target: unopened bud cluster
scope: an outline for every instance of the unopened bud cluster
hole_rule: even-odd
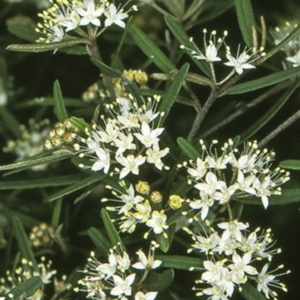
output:
[[[50,130],[48,135],[49,139],[44,140],[44,149],[47,150],[52,150],[64,148],[73,149],[72,145],[73,145],[78,132],[78,127],[74,126],[70,119],[67,119],[62,122],[57,122],[54,126],[54,128]]]

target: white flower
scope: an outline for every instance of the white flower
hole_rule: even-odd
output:
[[[135,205],[139,203],[143,200],[143,197],[139,195],[136,195],[135,197],[135,192],[133,186],[134,185],[130,185],[128,189],[126,190],[128,194],[123,194],[121,195],[121,199],[124,204],[120,210],[119,210],[118,214],[122,214],[132,209],[134,206]]]
[[[209,168],[213,168],[218,170],[225,169],[227,168],[227,164],[231,162],[232,158],[232,156],[228,155],[223,155],[219,157],[208,156],[206,157],[206,161],[208,165]]]
[[[111,252],[108,257],[108,259],[109,263],[100,264],[97,269],[102,273],[106,275],[105,280],[109,279],[110,277],[114,275],[116,271],[117,263],[116,255],[111,251]]]
[[[210,207],[212,207],[215,199],[208,194],[204,191],[200,191],[199,196],[200,194],[200,199],[194,199],[189,201],[189,205],[192,209],[196,210],[201,209],[201,219],[203,220],[207,217]]]
[[[255,267],[249,265],[249,263],[251,263],[252,256],[249,252],[245,253],[242,257],[235,252],[232,257],[233,264],[231,264],[228,266],[232,271],[232,275],[234,282],[238,284],[246,282],[247,278],[244,273],[246,273],[250,275],[255,275],[258,273]]]
[[[148,123],[144,122],[142,122],[141,129],[141,133],[136,133],[134,134],[143,145],[147,148],[151,147],[153,145],[158,143],[159,141],[158,136],[163,132],[164,128],[157,128],[153,130],[152,131]]]
[[[146,153],[147,157],[147,162],[153,164],[154,164],[157,169],[162,170],[162,169],[164,165],[162,161],[161,160],[162,157],[166,156],[169,152],[169,148],[166,148],[162,150],[160,150],[158,144],[154,144],[153,147],[154,148],[147,149]]]
[[[119,156],[124,152],[127,150],[134,150],[136,149],[136,145],[133,142],[133,136],[131,133],[127,134],[125,134],[121,132],[119,132],[118,137],[113,141],[116,147],[118,148],[116,152],[116,155]]]
[[[79,7],[76,9],[79,15],[82,17],[79,23],[80,26],[84,26],[90,24],[90,23],[98,27],[100,27],[101,24],[99,18],[103,13],[104,11],[104,5],[101,5],[97,7],[94,1],[92,0],[87,0],[84,6]]]
[[[216,32],[215,30],[211,32],[208,43],[207,44],[206,37],[207,32],[205,28],[203,31],[204,35],[204,41],[205,55],[197,48],[195,44],[194,43],[194,47],[198,50],[192,52],[192,54],[195,59],[201,60],[205,60],[208,62],[212,62],[221,61],[221,58],[216,55],[218,55],[218,51],[221,46],[222,45],[227,34],[225,30],[223,38],[216,39]]]
[[[215,199],[220,201],[220,204],[224,204],[230,201],[231,197],[235,192],[237,189],[236,185],[234,184],[228,187],[227,186],[225,182],[220,182],[219,185],[219,191],[217,191],[214,195],[214,197]]]
[[[119,296],[123,295],[123,294],[127,296],[131,296],[132,292],[132,288],[131,286],[133,283],[135,279],[136,274],[134,273],[132,274],[131,274],[124,279],[117,275],[113,275],[113,278],[115,286],[111,291],[110,294],[114,296]]]
[[[135,296],[134,300],[154,300],[156,297],[158,293],[159,292],[149,292],[145,294],[144,293],[139,291],[139,292],[136,293]]]
[[[139,262],[136,263],[132,265],[132,267],[137,269],[144,270],[149,270],[158,268],[161,265],[162,261],[158,260],[154,260],[154,252],[155,247],[153,246],[152,246],[149,251],[148,258],[142,250],[138,250],[137,253],[137,254],[139,258]],[[151,252],[151,248],[154,248],[152,251]]]
[[[155,210],[154,212],[153,210],[151,217],[146,223],[147,226],[152,228],[155,234],[159,234],[169,227],[166,223],[167,217],[164,213],[164,210],[159,211],[161,212]]]
[[[139,166],[145,163],[146,159],[147,158],[140,155],[136,157],[135,156],[130,154],[127,157],[121,156],[116,157],[116,160],[123,166],[124,166],[121,171],[120,174],[119,178],[121,179],[127,176],[130,172],[136,175],[140,174],[139,173]]]
[[[205,177],[205,182],[203,183],[199,183],[195,185],[195,188],[201,191],[205,191],[204,192],[212,197],[216,191],[216,190],[220,188],[221,184],[222,181],[219,181],[216,175],[212,172],[207,172],[206,176]]]
[[[122,9],[118,11],[116,7],[113,3],[111,3],[106,11],[104,11],[104,15],[106,16],[105,25],[105,27],[108,27],[114,24],[118,25],[120,27],[125,28],[125,22],[123,21],[122,20],[128,17],[128,14],[124,12],[123,11]]]
[[[272,182],[270,176],[266,176],[266,177],[261,180],[263,181],[261,181],[257,178],[254,180],[253,185],[256,191],[256,196],[261,197],[261,200],[263,205],[265,209],[268,207],[268,197],[272,194],[271,191],[272,187],[273,189]]]
[[[300,50],[298,50],[298,51],[294,56],[290,56],[286,58],[286,60],[292,63],[293,67],[297,67],[300,66]]]
[[[94,163],[91,169],[93,171],[98,171],[103,169],[104,173],[107,174],[109,170],[110,166],[110,158],[109,151],[105,149],[99,148],[98,147],[95,151],[96,154],[98,158]]]
[[[207,260],[203,262],[203,265],[206,270],[208,270],[203,273],[202,274],[201,279],[209,283],[214,283],[219,282],[222,280],[224,271],[226,269],[224,266],[224,261],[218,261],[215,263],[209,260]]]
[[[211,286],[213,287],[205,288],[202,293],[205,295],[212,296],[207,299],[211,300],[227,300],[229,299],[224,293],[223,287],[218,286],[216,285]]]
[[[247,54],[247,52],[245,49],[239,56],[239,48],[238,51],[237,56],[236,58],[232,56],[229,50],[227,52],[226,56],[228,60],[229,61],[223,64],[230,67],[233,67],[238,74],[240,75],[242,74],[244,69],[251,69],[255,68],[255,66],[248,62],[251,58],[251,56]]]
[[[243,238],[241,231],[242,231],[249,227],[249,225],[241,222],[236,221],[238,220],[232,220],[234,221],[227,222],[223,222],[218,224],[218,227],[224,230],[225,230],[222,235],[222,240],[226,240],[232,237],[233,238],[234,238],[238,241],[242,241],[242,236]]]
[[[191,159],[190,163],[192,166],[192,168],[187,168],[187,171],[191,176],[194,180],[198,181],[198,180],[203,178],[207,171],[207,162],[198,157],[196,160],[196,165]]]
[[[270,265],[269,266],[269,263],[265,264],[262,270],[258,275],[257,282],[257,289],[259,292],[263,292],[266,298],[269,299],[271,295],[274,299],[277,299],[277,294],[276,292],[271,290],[271,288],[276,288],[274,287],[281,289],[286,292],[287,290],[284,284],[282,284],[277,278],[276,280],[276,275],[271,275],[272,272],[277,271],[275,270],[268,273],[267,272]],[[287,273],[278,274],[277,276],[283,275],[289,273],[289,271],[285,272]],[[278,269],[282,267],[281,265]]]

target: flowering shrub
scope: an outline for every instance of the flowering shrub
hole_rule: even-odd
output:
[[[299,156],[298,147],[284,146],[283,162],[277,159],[273,150],[280,134],[300,117],[298,110],[291,117],[283,107],[292,98],[293,108],[297,107],[300,67],[300,25],[292,21],[271,29],[269,15],[259,17],[250,0],[204,1],[152,0],[142,1],[81,0],[17,1],[7,0],[0,4],[0,19],[9,31],[0,42],[0,132],[2,141],[0,195],[0,299],[93,299],[120,300],[205,299],[212,300],[243,299],[249,300],[277,299],[286,296],[294,300],[297,287],[289,284],[288,274],[300,272],[296,265],[286,266],[276,261],[288,260],[284,245],[280,249],[276,240],[277,230],[268,225],[270,213],[276,216],[276,206],[299,202],[299,189],[295,170],[299,169],[299,160],[287,159],[291,154]],[[31,66],[19,81],[14,64],[30,61]],[[280,224],[287,233],[285,225],[289,218],[279,211]],[[52,66],[56,81],[51,80],[52,91],[46,91]],[[222,20],[233,16],[225,27]],[[34,88],[42,89],[41,98]],[[198,37],[202,29],[203,39]],[[257,218],[262,214],[265,220]]]

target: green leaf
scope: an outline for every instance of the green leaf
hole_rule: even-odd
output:
[[[122,241],[109,215],[106,210],[106,209],[103,208],[101,211],[101,216],[109,238],[113,247],[119,244],[124,251],[125,251],[125,246],[124,246]]]
[[[171,0],[173,1],[167,0],[162,0],[163,3],[171,13],[179,19],[181,20],[182,19],[185,12],[185,0]],[[201,3],[201,0],[197,0],[200,1]]]
[[[54,83],[53,92],[55,103],[55,108],[54,110],[55,114],[59,121],[61,121],[61,122],[68,118],[68,115],[66,110],[64,101],[58,80],[57,79]]]
[[[20,38],[28,41],[33,43],[42,36],[40,33],[36,32],[34,28],[33,27],[25,26],[22,24],[12,24],[7,27],[7,28],[9,32]]]
[[[215,0],[212,2],[207,2],[207,1],[204,3],[208,5],[201,15],[193,25],[207,24],[210,21],[224,14],[224,13],[232,8],[234,4],[234,0]],[[199,0],[194,0],[197,1]]]
[[[169,250],[170,244],[169,236],[169,232],[168,230],[164,232],[156,235],[156,239],[158,244],[159,244],[161,250],[165,253]]]
[[[25,160],[18,162],[2,166],[0,166],[0,171],[18,169],[18,171],[22,171],[32,167],[35,166],[48,163],[56,162],[70,157],[73,156],[73,153],[67,152],[61,152],[44,157],[40,157],[36,158],[31,157]]]
[[[23,102],[14,105],[14,107],[18,109],[31,106],[55,106],[55,99],[52,97],[41,97],[43,98],[38,98],[30,99],[26,101],[21,101]],[[81,100],[73,98],[64,98],[64,103],[66,107],[70,106],[71,107],[80,107],[78,108],[85,107],[89,107],[91,106],[87,103]]]
[[[240,94],[252,91],[255,91],[261,88],[267,87],[281,82],[296,76],[300,74],[300,67],[296,67],[291,69],[280,71],[276,73],[250,81],[233,86],[226,91],[226,94],[230,94],[232,95],[236,94]]]
[[[82,119],[80,118],[75,117],[71,117],[70,119],[73,125],[77,128],[83,133],[86,133],[85,129],[90,128],[91,130],[91,126]]]
[[[300,188],[295,188],[293,189],[283,189],[281,193],[281,195],[273,195],[269,197],[269,205],[283,205],[295,203],[300,202]],[[261,199],[257,197],[252,196],[242,199],[237,200],[245,204],[262,205]]]
[[[0,190],[19,189],[30,189],[39,188],[50,187],[67,185],[79,182],[85,177],[85,176],[81,174],[79,175],[69,175],[50,177],[44,178],[40,178],[24,180],[14,180],[12,181],[4,180],[0,182]]]
[[[161,124],[163,124],[169,113],[173,105],[182,86],[185,80],[185,78],[189,68],[189,66],[186,62],[183,66],[175,77],[175,78],[168,90],[167,94],[166,95],[162,100],[159,107],[159,111],[164,113],[160,120]]]
[[[290,97],[293,93],[298,87],[300,83],[300,78],[298,78],[295,82],[295,83],[290,86],[286,91],[279,99],[278,101],[273,104],[269,110],[252,125],[245,130],[245,131],[240,134],[241,138],[241,142],[247,140],[260,129],[270,120],[271,120],[273,116],[277,113]]]
[[[252,35],[252,26],[255,26],[255,22],[253,10],[250,0],[235,0],[236,14],[237,12],[238,21],[240,29],[242,33],[243,38],[246,44],[249,48],[253,48]]]
[[[168,27],[180,44],[186,46],[186,47],[194,49],[193,45],[190,41],[190,37],[186,34],[184,30],[170,15],[165,15],[165,21]],[[211,72],[209,68],[209,66],[206,62],[195,60],[191,51],[187,50],[185,52],[190,56],[193,61],[206,76],[211,77]]]
[[[145,281],[143,285],[146,289],[152,291],[156,291],[161,292],[169,287],[172,283],[174,279],[174,271],[173,269],[169,269],[160,274],[156,272],[151,272]]]
[[[175,65],[170,61],[167,57],[156,45],[151,39],[136,26],[132,24],[130,24],[128,28],[129,32],[133,38],[136,43],[149,59],[161,69],[164,73],[168,73],[171,71],[176,69]]]
[[[248,282],[240,286],[242,290],[238,289],[240,293],[244,298],[244,299],[249,300],[266,300],[266,298],[254,287]]]
[[[203,260],[199,258],[190,257],[190,256],[170,255],[155,255],[155,259],[161,260],[162,262],[161,267],[178,269],[187,270],[200,270],[204,269],[203,266]]]
[[[285,161],[281,161],[279,165],[281,168],[295,170],[300,170],[300,160],[283,160]]]
[[[41,276],[33,276],[20,284],[11,290],[7,296],[6,295],[5,300],[12,300],[12,299],[16,300],[22,298],[20,299],[24,299],[24,295],[26,295],[26,298],[32,296],[37,290],[43,286],[43,283],[40,277]],[[13,297],[9,296],[12,295],[13,295]]]
[[[51,43],[47,43],[27,44],[17,44],[9,45],[6,49],[6,50],[20,52],[31,52],[36,53],[49,51],[53,50],[54,51],[61,48],[70,47],[81,43],[86,44],[88,43],[86,39],[82,39],[82,38],[79,39],[75,38],[77,39],[72,39],[59,42]]]
[[[110,76],[115,77],[119,77],[123,74],[122,73],[121,71],[111,67],[105,64],[97,58],[91,57],[91,60],[101,71],[102,72]]]
[[[64,189],[53,195],[48,199],[47,198],[47,202],[50,202],[55,200],[72,193],[88,186],[94,183],[102,180],[106,175],[101,173],[99,174],[93,175],[80,181],[81,182],[76,182],[76,183]]]
[[[196,160],[200,155],[199,151],[188,141],[184,138],[180,137],[177,140],[177,142],[180,147],[187,156],[191,159]]]
[[[15,136],[16,138],[21,139],[22,137],[22,133],[20,129],[20,125],[17,120],[6,107],[1,106],[0,113],[0,117],[1,117],[5,124],[11,131]]]
[[[88,235],[94,243],[98,250],[99,249],[103,254],[107,254],[109,253],[109,249],[111,246],[110,242],[107,239],[99,230],[93,227],[91,227],[87,232]]]
[[[22,257],[26,259],[31,262],[35,270],[38,270],[37,265],[34,254],[33,253],[31,247],[31,245],[28,239],[27,235],[19,218],[15,217],[13,217],[12,221],[14,234],[16,238]]]

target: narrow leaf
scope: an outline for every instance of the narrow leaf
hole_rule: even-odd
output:
[[[125,250],[125,248],[121,239],[109,215],[105,209],[103,208],[101,211],[101,216],[109,238],[111,242],[112,246],[114,246],[118,244]]]
[[[149,59],[161,69],[164,73],[168,73],[171,71],[176,69],[175,65],[170,61],[167,57],[147,35],[140,30],[137,26],[130,24],[129,27],[129,32],[132,36],[136,43]]]
[[[80,118],[75,117],[71,117],[70,119],[73,125],[77,127],[82,133],[85,133],[85,131],[87,128],[91,128],[91,126],[82,119]]]
[[[282,168],[294,170],[300,170],[300,160],[283,160],[285,161],[281,161],[279,165]]]
[[[16,300],[22,298],[20,299],[24,299],[24,295],[26,295],[26,298],[32,296],[38,289],[42,287],[43,283],[40,277],[41,276],[33,276],[20,284],[11,290],[7,296],[6,295],[5,300],[12,300],[12,299]],[[13,297],[10,296],[13,295]]]
[[[64,152],[60,153],[54,154],[44,157],[34,158],[32,158],[11,164],[0,166],[0,171],[9,170],[19,169],[23,170],[42,164],[50,163],[59,161],[70,157],[74,155],[73,154],[69,152]]]
[[[68,118],[68,115],[66,110],[64,101],[58,80],[57,79],[54,83],[53,90],[54,99],[55,103],[55,107],[54,111],[59,121],[63,121]]]
[[[180,44],[185,46],[189,48],[193,48],[194,47],[192,43],[190,41],[190,37],[186,34],[184,30],[170,15],[165,15],[165,21],[168,27]],[[193,61],[206,76],[211,77],[211,73],[208,64],[202,61],[197,61],[199,60],[194,59],[193,55],[190,50],[185,52],[190,56]]]
[[[96,174],[84,179],[79,182],[77,182],[74,184],[66,188],[51,196],[47,201],[48,202],[54,201],[55,200],[72,193],[88,186],[94,183],[102,180],[106,175],[104,174]]]
[[[230,88],[226,91],[226,94],[240,94],[252,91],[255,91],[261,88],[267,87],[281,82],[296,76],[300,74],[300,67],[295,67],[297,68],[293,68],[286,70],[280,71],[276,73],[250,81],[235,85]]]
[[[199,270],[203,269],[203,260],[199,258],[190,257],[190,256],[170,255],[155,255],[155,259],[161,260],[163,262],[162,263],[161,267],[178,269],[187,270]]]
[[[187,63],[183,65],[183,66],[175,77],[175,78],[170,86],[166,95],[162,100],[159,107],[159,111],[164,113],[160,120],[162,125],[163,123],[167,117],[173,105],[182,86],[185,80],[189,67]]]
[[[27,44],[17,44],[9,45],[6,49],[10,51],[23,52],[31,52],[36,53],[49,51],[53,50],[54,51],[60,48],[70,47],[80,43],[87,44],[87,40],[85,39],[70,39],[72,40],[61,41],[63,42],[47,43]]]
[[[15,217],[12,220],[13,228],[14,232],[22,257],[26,259],[31,262],[35,270],[37,270],[37,265],[34,254],[33,253],[31,247],[31,245],[27,237],[27,235],[19,218]]]
[[[72,184],[78,182],[80,182],[85,176],[81,174],[77,175],[73,175],[59,176],[43,178],[24,180],[14,180],[12,181],[4,180],[0,182],[0,190],[19,189],[28,189],[39,188],[50,187],[67,185]]]
[[[109,253],[109,249],[111,246],[110,242],[107,239],[99,230],[93,227],[91,227],[87,232],[88,235],[91,239],[97,248],[98,249],[104,254],[108,254]]]
[[[198,156],[199,158],[200,156],[200,154],[198,150],[188,141],[184,138],[180,137],[177,140],[177,142],[180,147],[187,156],[191,159],[196,160]]]
[[[254,287],[249,283],[248,282],[243,285],[241,285],[241,289],[239,289],[240,294],[245,298],[243,299],[250,300],[266,300],[266,298]]]
[[[298,87],[300,83],[300,78],[298,78],[293,85],[291,85],[287,91],[282,95],[278,101],[274,103],[270,109],[252,125],[245,130],[242,134],[240,134],[241,138],[241,142],[247,140],[260,129],[277,113],[290,97],[293,93]]]
[[[238,19],[239,26],[242,33],[243,38],[246,44],[249,48],[253,48],[252,35],[252,26],[255,26],[255,22],[253,10],[250,0],[235,0],[235,6]]]
[[[282,205],[295,203],[300,202],[300,188],[297,188],[293,189],[283,189],[281,193],[283,194],[279,195],[272,195],[269,199],[269,205]],[[261,199],[257,197],[252,196],[243,199],[239,199],[239,202],[241,202],[245,204],[262,205]]]
[[[144,283],[144,287],[148,290],[153,291],[158,291],[160,292],[166,289],[172,284],[174,277],[174,271],[173,269],[169,269],[160,274],[156,272],[150,272],[149,276],[147,278]]]
[[[35,30],[34,28],[29,26],[25,26],[22,24],[12,24],[7,27],[7,28],[9,32],[20,38],[28,41],[34,43],[37,39],[41,37],[42,35],[36,31]]]
[[[157,236],[156,234],[156,239],[158,244],[159,244],[161,250],[165,253],[169,250],[170,244],[169,235],[169,231],[166,231],[166,232],[158,234]],[[166,236],[163,235],[165,234]]]
[[[16,138],[21,139],[22,135],[20,128],[20,125],[17,120],[6,107],[2,106],[1,107],[0,112],[0,116],[4,122],[5,124],[11,131],[15,136]]]
[[[119,77],[123,74],[122,73],[121,71],[111,67],[105,64],[101,61],[100,60],[93,57],[91,57],[91,61],[104,73],[110,76],[115,77]]]

